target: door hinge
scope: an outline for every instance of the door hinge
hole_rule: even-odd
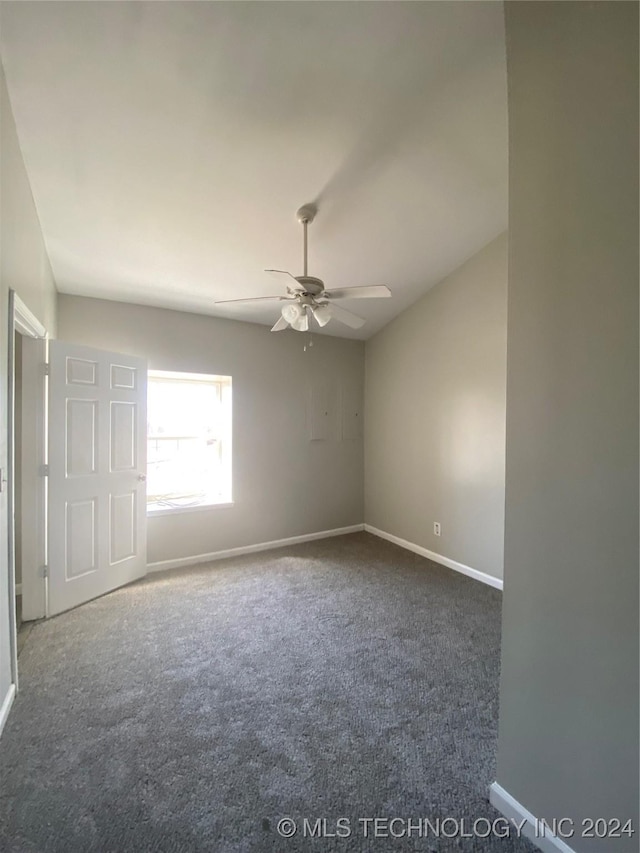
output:
[[[49,475],[49,465],[44,463],[41,467],[41,476],[46,477],[50,476]]]
[[[49,569],[48,565],[44,565],[42,568],[42,577],[44,578],[48,578],[49,576]]]
[[[50,364],[46,362],[44,364],[44,372],[45,376],[49,376],[50,374]]]

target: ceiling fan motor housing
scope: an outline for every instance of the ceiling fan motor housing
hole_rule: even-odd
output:
[[[313,296],[319,296],[324,290],[324,284],[322,280],[316,277],[303,275],[295,277],[305,293],[307,293]]]

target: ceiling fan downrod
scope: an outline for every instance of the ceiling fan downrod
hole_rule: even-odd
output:
[[[317,213],[317,208],[315,204],[306,204],[299,209],[296,215],[298,220],[303,226],[303,276],[308,278],[308,243],[307,230],[308,224],[312,223]]]

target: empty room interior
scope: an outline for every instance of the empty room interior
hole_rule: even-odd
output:
[[[268,851],[439,851],[637,853],[639,842],[639,423],[638,2],[331,2],[41,2],[1,0],[0,22],[0,849],[17,853]]]

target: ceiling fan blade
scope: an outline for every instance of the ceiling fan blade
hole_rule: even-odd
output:
[[[362,328],[366,321],[362,318],[346,310],[335,304],[328,304],[331,313],[331,317],[354,329]]]
[[[293,274],[288,271],[273,269],[265,269],[265,272],[270,273],[285,275],[289,276],[295,283],[295,286],[300,289],[301,287],[300,283],[297,280]],[[292,286],[294,285],[289,285]]]
[[[332,289],[323,293],[323,297],[334,299],[349,298],[372,298],[391,297],[390,289],[382,284],[377,286],[366,286]]]
[[[277,296],[270,296],[268,297],[244,298],[240,299],[222,300],[218,300],[214,301],[214,304],[242,303],[246,303],[260,301],[264,302],[269,301],[280,301],[285,300],[289,297]]]
[[[289,326],[288,322],[282,317],[280,317],[271,329],[272,332],[276,332],[281,331],[285,329]]]

